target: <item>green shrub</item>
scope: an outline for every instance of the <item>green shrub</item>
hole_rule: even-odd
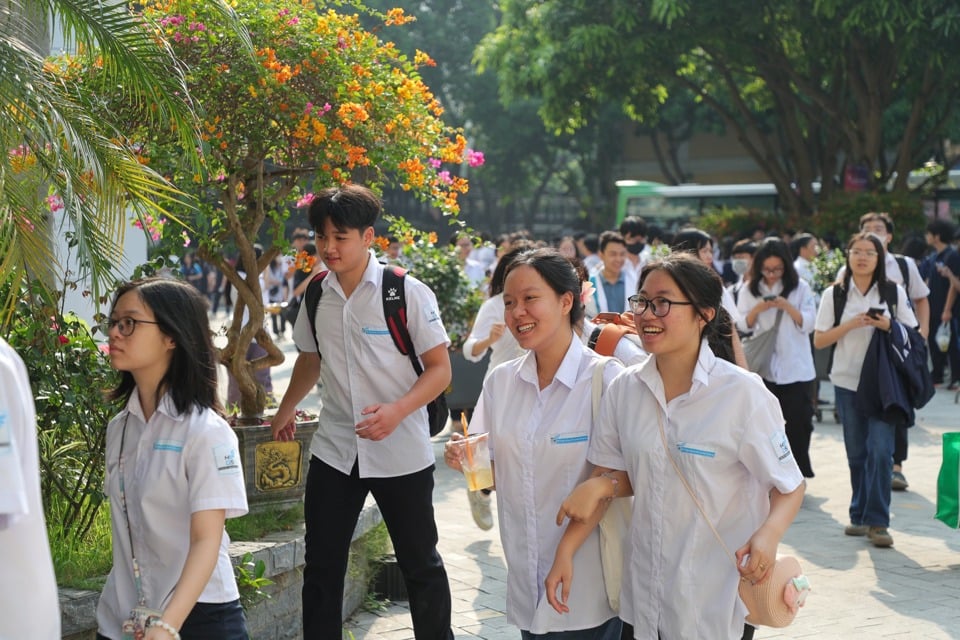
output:
[[[758,229],[763,230],[765,234],[771,231],[779,231],[783,229],[785,220],[781,215],[758,209],[721,207],[712,210],[694,220],[695,226],[719,239],[728,237],[737,238],[744,237],[751,234]]]
[[[820,203],[818,211],[811,217],[808,225],[794,224],[794,228],[808,230],[821,237],[833,233],[839,240],[841,245],[845,245],[850,236],[859,231],[859,217],[868,212],[884,212],[890,214],[896,225],[896,237],[901,239],[912,233],[923,233],[927,222],[920,197],[912,193],[882,193],[860,192],[856,193],[840,192],[828,200]]]

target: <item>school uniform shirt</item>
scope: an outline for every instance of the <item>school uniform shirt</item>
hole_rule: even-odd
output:
[[[505,329],[500,339],[493,343],[477,355],[473,355],[473,348],[476,343],[489,337],[491,331],[494,324],[503,324],[505,309],[502,292],[485,300],[481,306],[478,312],[469,336],[463,346],[463,354],[465,359],[472,362],[480,362],[488,351],[491,355],[485,375],[485,379],[494,368],[504,362],[519,357],[524,354],[526,350],[520,347],[512,333],[509,329]]]
[[[858,386],[863,362],[875,329],[869,325],[851,330],[836,343],[830,380],[836,386],[855,392]],[[840,324],[859,314],[865,313],[871,308],[883,308],[885,316],[890,317],[889,307],[882,299],[875,283],[863,295],[851,280]],[[823,332],[833,329],[835,318],[833,296],[834,285],[824,291],[816,319],[815,330]],[[902,286],[897,285],[897,320],[906,326],[914,328],[917,324],[917,320],[907,301],[907,296]]]
[[[770,366],[772,374],[771,382],[782,385],[813,380],[817,377],[808,335],[813,331],[817,312],[812,291],[805,281],[799,280],[797,287],[786,297],[787,301],[801,312],[802,323],[799,327],[790,315],[784,310],[779,326]],[[741,318],[737,323],[737,328],[745,333],[752,332],[755,336],[773,329],[779,309],[774,308],[768,309],[758,314],[753,327],[748,327],[746,319],[750,311],[761,302],[763,297],[772,295],[781,296],[783,291],[783,281],[778,281],[770,288],[762,279],[759,284],[760,298],[753,296],[749,286],[742,287],[738,296],[738,312]]]
[[[535,634],[596,627],[614,617],[603,588],[598,529],[593,531],[574,556],[574,579],[570,595],[571,611],[561,616],[548,604],[543,583],[552,565],[556,549],[566,527],[558,527],[554,519],[562,501],[592,470],[585,457],[592,433],[592,375],[602,360],[574,336],[553,381],[540,391],[536,368],[536,356],[532,352],[497,367],[485,382],[470,424],[470,432],[488,432],[491,456],[495,461],[496,495],[501,536],[507,567],[507,620],[516,626]],[[609,360],[603,376],[609,382],[622,367],[619,363]]]
[[[138,393],[134,390],[126,406],[107,426],[105,491],[110,501],[113,550],[113,566],[101,595],[97,611],[99,634],[120,639],[122,622],[137,603],[138,595],[134,579],[131,544],[141,571],[143,589],[147,606],[161,610],[167,606],[182,572],[190,546],[190,518],[193,513],[206,510],[225,510],[227,518],[239,517],[249,510],[236,435],[224,419],[210,409],[179,414],[169,394],[164,395],[149,421],[145,420]],[[240,598],[228,551],[229,535],[223,531],[217,561],[209,581],[198,598],[202,603],[226,603]],[[123,457],[123,481],[127,516],[121,499],[119,458]]]
[[[725,552],[667,458],[657,419],[662,420],[670,456],[674,459],[731,553],[746,543],[769,515],[769,491],[774,488],[785,494],[797,489],[804,480],[793,458],[784,429],[784,421],[777,399],[767,391],[759,377],[715,356],[703,340],[689,391],[667,403],[655,356],[622,372],[608,387],[587,458],[594,464],[627,472],[634,489],[634,508],[630,538],[626,543],[620,618],[633,625],[636,638],[656,638],[659,630],[664,638],[740,639],[747,610],[738,597],[739,574],[733,557]]]
[[[0,600],[4,611],[0,618],[0,639],[14,639],[59,640],[61,633],[58,594],[48,541],[40,491],[40,480],[35,411],[32,392],[23,360],[4,340],[0,339],[0,469]]]
[[[306,306],[302,305],[294,330],[294,340],[300,351],[316,353],[317,349],[309,323],[314,321],[321,354],[320,378],[322,407],[318,426],[310,446],[310,454],[348,476],[356,461],[361,478],[401,476],[423,470],[436,462],[429,436],[426,407],[421,407],[404,418],[391,435],[379,441],[358,438],[354,426],[365,418],[360,411],[373,404],[394,402],[406,394],[418,379],[408,356],[401,354],[393,342],[384,317],[382,294],[383,267],[371,251],[362,279],[347,300],[336,273],[330,272],[322,282],[322,295],[314,318],[308,318]],[[407,326],[415,352],[419,355],[449,341],[441,320],[435,294],[424,284],[409,274],[404,277]]]

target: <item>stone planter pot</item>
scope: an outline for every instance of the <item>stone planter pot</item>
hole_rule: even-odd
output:
[[[319,422],[315,419],[297,423],[295,439],[289,442],[278,442],[273,440],[270,425],[235,426],[234,430],[238,437],[249,507],[252,512],[270,508],[282,508],[302,501],[304,493],[310,454],[309,446]]]
[[[484,376],[487,370],[489,359],[489,353],[478,363],[471,362],[465,359],[461,350],[451,351],[449,355],[452,369],[452,377],[451,384],[448,389],[446,398],[448,406],[451,410],[473,409],[478,401],[482,388]]]

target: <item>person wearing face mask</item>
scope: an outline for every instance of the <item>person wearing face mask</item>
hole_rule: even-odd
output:
[[[735,303],[738,302],[740,292],[748,283],[753,257],[757,249],[756,243],[751,239],[747,238],[739,241],[734,244],[731,250],[731,268],[739,279],[727,288],[733,298]]]
[[[651,254],[650,248],[647,244],[647,226],[645,221],[637,216],[628,216],[620,223],[619,230],[625,241],[627,252],[627,259],[623,268],[631,270],[634,277],[638,276],[643,267],[649,259]]]

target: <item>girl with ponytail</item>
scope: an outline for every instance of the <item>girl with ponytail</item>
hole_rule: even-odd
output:
[[[590,478],[579,485],[561,505],[557,520],[570,519],[546,582],[547,598],[557,611],[575,611],[579,603],[567,597],[574,577],[571,558],[580,543],[598,523],[611,497],[634,494],[634,511],[624,561],[620,609],[625,638],[753,638],[754,628],[744,622],[748,611],[737,595],[740,577],[756,582],[766,579],[776,559],[778,544],[801,506],[805,483],[791,452],[779,403],[757,376],[732,363],[730,318],[721,308],[722,283],[718,274],[691,255],[673,254],[646,266],[641,273],[638,294],[629,299],[644,348],[652,357],[620,373],[607,389],[586,457],[595,467]],[[704,519],[676,470],[680,470],[711,521]],[[711,523],[730,549],[736,549],[736,566],[712,533]]]

